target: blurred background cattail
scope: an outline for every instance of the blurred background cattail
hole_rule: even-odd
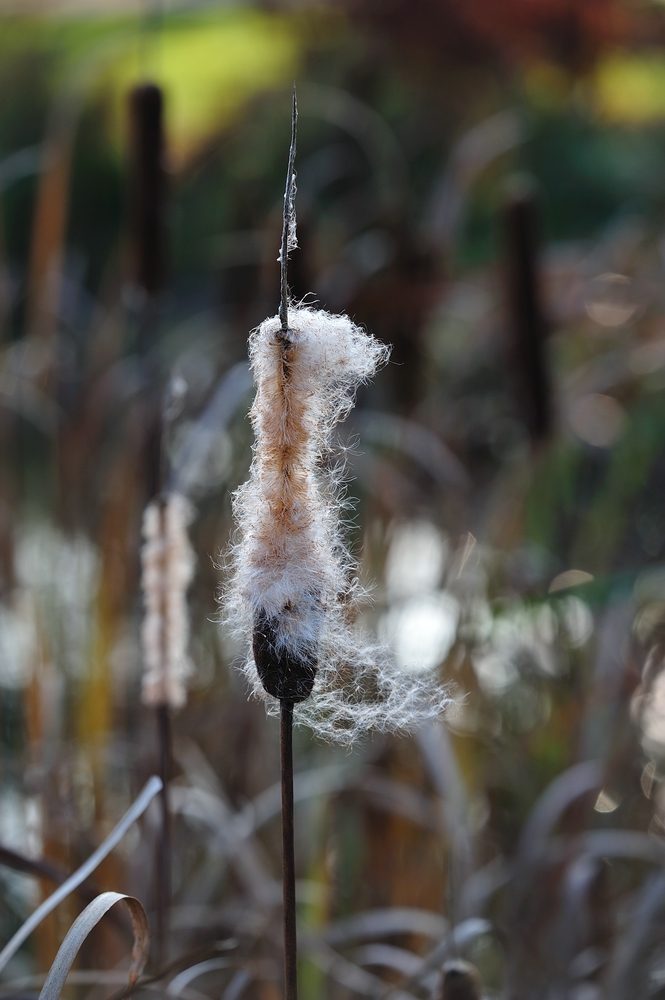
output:
[[[186,529],[192,515],[183,496],[163,494],[166,471],[163,376],[155,360],[155,347],[159,341],[166,273],[166,188],[164,118],[164,99],[162,89],[154,83],[143,83],[131,90],[129,105],[131,154],[130,167],[130,305],[133,315],[134,349],[141,361],[142,409],[139,422],[143,445],[139,454],[145,478],[145,495],[149,503],[144,512],[142,530],[144,541],[141,553],[144,618],[141,631],[143,666],[142,701],[156,710],[159,773],[162,781],[162,824],[156,864],[156,959],[160,965],[168,954],[169,918],[172,870],[169,789],[172,767],[171,709],[183,707],[186,696],[184,679],[190,671],[187,650],[189,627],[185,593],[194,569]]]
[[[142,694],[144,704],[151,706],[165,705],[173,709],[182,708],[186,701],[186,682],[193,668],[188,652],[190,627],[186,593],[194,575],[194,557],[187,531],[193,511],[184,497],[171,492],[162,500],[152,501],[145,510],[143,521],[142,574],[141,580],[145,609],[141,634],[144,667]]]
[[[444,964],[441,994],[441,1000],[482,1000],[482,984],[477,969],[469,963],[459,960],[452,960]]]

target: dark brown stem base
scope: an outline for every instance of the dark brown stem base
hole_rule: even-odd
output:
[[[293,724],[293,701],[281,700],[280,737],[281,788],[282,802],[282,861],[283,883],[284,937],[284,968],[285,1000],[297,1000],[298,994],[297,967],[296,899],[295,886],[294,825],[293,762],[292,734]]]
[[[159,837],[157,861],[157,889],[155,958],[157,966],[161,967],[168,958],[169,921],[171,902],[171,829],[168,788],[171,771],[171,724],[170,711],[168,705],[159,705],[156,710],[159,747],[159,774],[163,785],[160,797],[162,810],[162,823]]]

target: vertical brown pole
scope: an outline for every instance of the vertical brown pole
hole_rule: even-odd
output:
[[[155,296],[163,289],[165,275],[165,219],[166,181],[164,165],[163,95],[161,90],[156,84],[146,83],[135,88],[130,95],[130,104],[132,135],[132,179],[131,202],[133,235],[135,280],[148,296]]]
[[[293,703],[284,699],[281,703],[280,730],[281,790],[282,802],[282,862],[283,884],[284,934],[284,966],[285,1000],[298,1000],[297,965],[296,895],[295,888],[293,765],[292,733],[293,725]]]
[[[139,312],[137,338],[137,351],[145,360],[158,334],[160,301],[166,278],[166,197],[167,191],[164,157],[163,95],[159,87],[150,82],[134,88],[130,96],[132,152],[130,198],[133,264],[133,275],[138,293]],[[149,499],[158,495],[162,487],[162,388],[158,381],[156,372],[146,371],[146,440],[145,444],[146,490]]]
[[[164,162],[163,93],[156,84],[146,83],[132,90],[130,97],[132,152],[130,197],[134,280],[140,295],[137,348],[144,361],[146,384],[146,436],[144,451],[147,498],[151,499],[160,494],[163,484],[162,413],[162,389],[157,373],[147,370],[146,358],[158,333],[160,298],[165,282],[166,258],[166,180]],[[155,960],[158,967],[168,959],[169,917],[171,902],[171,837],[168,786],[171,772],[172,744],[170,709],[166,703],[156,707],[156,722],[159,752],[159,771],[163,784],[161,795],[162,823],[157,851],[156,892]]]
[[[294,832],[293,751],[292,743],[294,702],[288,699],[281,699],[280,728],[280,766],[281,770],[282,832],[283,913],[284,927],[284,988],[285,1000],[297,1000],[298,994],[297,967],[297,945]],[[279,312],[282,334],[286,336],[288,328],[289,291],[287,277],[289,246],[290,237],[295,233],[295,165],[298,114],[295,82],[292,97],[291,138],[284,199],[284,211],[280,258],[280,301]]]
[[[526,189],[515,193],[506,204],[504,221],[507,257],[507,286],[510,328],[518,402],[533,442],[538,443],[548,436],[552,425],[552,408],[551,389],[546,352],[547,325],[542,307],[538,268],[539,248],[538,216],[535,195]]]
[[[171,721],[169,705],[159,705],[156,709],[159,749],[159,775],[162,780],[162,789],[160,795],[162,810],[162,825],[158,846],[157,883],[157,920],[156,933],[157,957],[160,964],[167,960],[169,921],[169,914],[171,902],[171,830],[168,794],[168,785],[171,773]]]

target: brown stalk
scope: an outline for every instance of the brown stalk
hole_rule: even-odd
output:
[[[159,776],[163,783],[160,795],[162,811],[162,823],[158,845],[157,868],[157,918],[156,935],[159,964],[168,957],[168,938],[172,888],[171,883],[171,827],[168,789],[171,772],[172,741],[170,708],[165,703],[155,708],[158,733],[159,755]]]
[[[281,700],[280,733],[281,798],[282,804],[282,867],[283,889],[284,951],[284,979],[286,1000],[298,1000],[297,965],[296,897],[295,890],[294,821],[293,761],[292,739],[293,717],[293,702]]]
[[[142,298],[138,334],[138,348],[145,359],[157,334],[159,321],[159,299],[165,283],[165,237],[166,177],[164,163],[163,95],[159,87],[150,82],[134,88],[130,96],[130,110],[132,130],[132,159],[131,212],[134,276]],[[158,743],[159,773],[163,783],[161,794],[162,822],[157,850],[155,951],[157,966],[162,965],[168,957],[169,915],[171,904],[171,839],[168,785],[171,770],[172,748],[170,707],[165,703],[155,707]],[[150,498],[160,494],[164,480],[162,439],[163,429],[161,392],[156,391],[156,379],[147,371],[148,397],[146,403],[148,428],[145,449],[146,477],[146,494]],[[163,523],[164,511],[162,506],[161,515]]]
[[[284,945],[284,986],[285,1000],[297,1000],[298,993],[294,830],[293,753],[292,739],[293,723],[293,701],[282,698],[280,718],[280,743],[282,851]],[[294,84],[292,102],[291,136],[284,201],[284,209],[280,261],[281,292],[279,312],[283,337],[288,334],[288,313],[289,295],[287,278],[289,243],[289,237],[294,209],[294,167],[296,151],[297,125],[297,107],[296,90]]]
[[[518,401],[532,441],[535,445],[547,438],[552,428],[553,421],[550,374],[548,368],[546,342],[548,330],[543,308],[539,276],[539,241],[537,202],[533,192],[525,186],[513,194],[505,207],[504,226],[507,257],[507,292]]]

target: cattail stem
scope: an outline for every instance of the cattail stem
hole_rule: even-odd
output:
[[[162,292],[165,277],[166,177],[164,166],[164,100],[161,88],[151,82],[135,87],[130,96],[130,109],[132,136],[131,219],[132,220],[135,280],[149,298]]]
[[[169,784],[171,772],[171,724],[170,709],[168,705],[164,704],[156,706],[156,716],[158,731],[159,759],[159,775],[162,781],[160,797],[162,812],[162,822],[158,846],[157,871],[156,955],[157,966],[161,967],[168,959],[169,919],[171,899],[171,829],[169,799]]]
[[[552,399],[546,347],[547,325],[542,306],[538,269],[539,240],[536,196],[527,187],[514,193],[505,207],[504,223],[507,258],[508,298],[515,370],[520,405],[532,441],[536,444],[548,437],[552,424]]]
[[[282,809],[282,863],[283,885],[284,937],[284,964],[285,1000],[298,1000],[297,965],[296,895],[295,888],[294,821],[293,765],[292,731],[293,727],[293,702],[282,699],[280,721],[280,753]]]
[[[155,707],[158,737],[159,774],[162,780],[162,787],[160,799],[162,810],[162,821],[158,848],[157,877],[156,954],[159,967],[168,959],[168,929],[171,898],[171,858],[169,796],[168,792],[171,768],[171,722],[169,704],[165,701]],[[167,658],[167,619],[166,592],[164,587],[162,594],[162,624],[160,640],[162,665],[165,671]],[[160,501],[159,512],[162,537],[166,537],[166,504]],[[167,553],[162,552],[162,572],[165,579],[167,567],[166,563]]]
[[[156,871],[156,900],[155,953],[157,968],[161,967],[168,958],[169,913],[171,902],[171,855],[168,789],[171,766],[171,724],[169,706],[165,701],[155,706],[157,729],[159,765],[159,775],[162,780],[162,788],[160,796],[162,819],[157,848]],[[160,640],[162,664],[166,664],[166,618],[165,595],[163,590],[162,595],[162,626]],[[161,533],[164,538],[166,512],[164,502],[159,503],[159,513]],[[162,564],[162,572],[165,577],[166,567]],[[166,553],[162,553],[162,562],[166,557]]]
[[[145,83],[133,89],[130,95],[130,116],[132,129],[131,212],[135,280],[144,295],[138,333],[138,347],[147,367],[146,357],[154,344],[159,324],[159,298],[165,283],[166,211],[166,188],[164,125],[164,100],[161,88],[152,83]],[[167,957],[168,926],[171,901],[171,877],[170,822],[168,804],[168,784],[171,754],[171,730],[168,704],[158,704],[156,708],[161,782],[162,822],[157,851],[156,890],[156,964],[161,965]],[[161,395],[148,390],[147,407],[148,427],[145,446],[146,483],[148,499],[160,493],[164,479],[163,423],[161,413]],[[146,371],[146,382],[151,386],[156,380],[152,371]],[[159,512],[163,523],[165,513],[163,503]]]

